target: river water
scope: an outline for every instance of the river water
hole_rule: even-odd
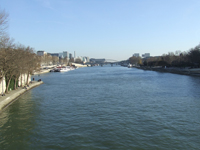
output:
[[[44,81],[44,84],[29,91],[21,97],[0,114],[0,149],[27,149],[66,149],[81,150],[120,149],[188,149],[200,149],[200,78],[189,76],[140,70],[138,69],[115,66],[113,67],[98,67],[82,68],[63,73],[51,73],[34,76],[36,80],[40,78]]]

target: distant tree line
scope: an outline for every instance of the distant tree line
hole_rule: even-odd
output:
[[[8,35],[6,31],[7,31],[8,23],[8,15],[4,10],[0,10],[0,83],[2,80],[4,76],[6,80],[6,93],[8,92],[11,80],[15,81],[14,82],[14,89],[18,88],[17,87],[17,83],[21,74],[27,74],[27,79],[26,81],[28,82],[29,75],[33,73],[33,71],[40,67],[40,61],[38,56],[34,53],[33,49],[29,46],[26,47],[22,45],[18,44],[14,44],[14,40],[11,39]],[[28,84],[30,83],[25,83]]]
[[[189,67],[193,68],[200,67],[200,44],[192,48],[187,52],[176,51],[174,54],[174,52],[170,52],[167,54],[163,54],[162,56],[152,57],[145,58],[137,57],[133,56],[129,58],[129,62],[132,64],[134,64],[146,66],[159,66],[176,67]]]

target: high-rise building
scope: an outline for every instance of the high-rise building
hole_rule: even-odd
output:
[[[65,57],[69,58],[69,53],[67,51],[63,51],[63,55],[64,59]]]
[[[69,59],[72,59],[72,55],[73,54],[69,53]]]
[[[74,50],[74,58],[76,58],[76,52]]]

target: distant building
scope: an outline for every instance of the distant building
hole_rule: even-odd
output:
[[[134,53],[133,56],[138,57],[140,56],[139,53]]]
[[[84,57],[86,62],[89,62],[90,61],[89,57]]]
[[[59,58],[64,58],[63,53],[59,53]]]
[[[69,59],[72,59],[72,55],[73,54],[69,53]]]
[[[90,61],[89,58],[90,57],[83,56],[79,56],[74,59],[79,59],[80,60],[84,63],[86,63]]]
[[[53,57],[54,56],[59,57],[59,53],[51,53],[49,54]]]
[[[150,57],[150,53],[146,53],[141,56],[144,58]]]
[[[66,58],[66,57],[69,58],[69,53],[67,51],[63,51],[63,57]]]
[[[47,55],[47,52],[43,51],[37,51],[37,55],[42,56]]]
[[[76,52],[74,50],[74,58],[76,58]]]

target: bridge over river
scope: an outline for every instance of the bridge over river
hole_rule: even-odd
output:
[[[88,64],[86,65],[96,66],[100,65],[101,66],[110,64],[111,66],[116,65],[117,65],[121,62],[120,61],[112,59],[92,59],[92,61],[91,61],[85,64]]]

